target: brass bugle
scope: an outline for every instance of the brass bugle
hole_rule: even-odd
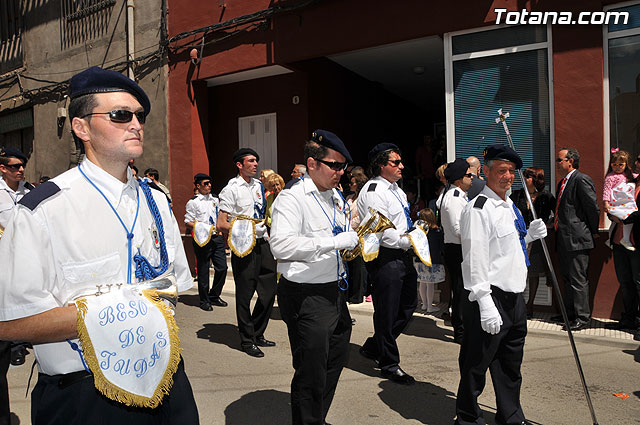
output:
[[[369,207],[369,217],[367,221],[359,226],[356,231],[359,238],[375,233],[378,233],[391,228],[395,228],[394,224],[385,216],[378,211]],[[356,247],[350,250],[342,250],[341,252],[342,258],[346,261],[350,261],[356,258],[362,254],[362,247],[359,241]]]

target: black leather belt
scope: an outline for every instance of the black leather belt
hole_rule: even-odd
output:
[[[88,378],[93,375],[85,370],[70,373],[62,375],[59,375],[58,385],[61,389],[69,387],[71,385]]]

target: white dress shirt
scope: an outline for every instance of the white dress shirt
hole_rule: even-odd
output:
[[[187,202],[186,207],[186,211],[184,221],[186,223],[194,222],[199,222],[216,225],[219,209],[219,198],[210,194],[205,195],[198,193]]]
[[[18,190],[16,192],[8,186],[4,178],[0,178],[0,228],[6,228],[15,206],[25,194],[29,192],[26,181],[23,180],[19,182]]]
[[[265,218],[259,213],[266,204],[266,200],[262,183],[258,180],[253,178],[247,183],[240,175],[231,179],[219,194],[220,203],[219,209],[226,212],[232,217],[239,215],[245,215],[256,218]]]
[[[95,289],[97,284],[127,283],[128,257],[127,234],[120,222],[101,194],[89,183],[76,167],[50,180],[60,188],[58,192],[44,199],[32,210],[19,203],[16,212],[0,241],[0,256],[3,260],[3,270],[0,274],[0,321],[7,321],[35,315],[64,305],[81,289]],[[80,165],[87,176],[104,194],[130,230],[134,220],[139,192],[139,210],[132,238],[132,256],[139,252],[154,266],[160,265],[160,249],[154,242],[155,221],[148,208],[146,198],[129,169],[128,181],[123,183],[86,159]],[[179,228],[164,193],[151,189],[162,219],[169,262],[173,264],[177,280],[178,291],[184,291],[194,286],[183,247]],[[33,344],[40,371],[49,375],[69,373],[84,369],[78,353],[72,350],[67,342],[43,344]],[[135,282],[135,264],[132,260],[131,282]],[[39,193],[37,188],[31,195]]]
[[[470,291],[469,300],[475,301],[491,293],[490,285],[496,286],[506,292],[515,293],[522,293],[526,287],[527,268],[524,254],[518,232],[515,226],[516,215],[513,209],[513,203],[508,196],[506,200],[502,199],[486,185],[478,196],[466,205],[462,212],[460,223],[461,238],[463,255],[462,270],[465,289]],[[483,197],[487,197],[484,205],[480,208],[479,203]]]
[[[274,257],[278,260],[277,271],[289,281],[301,283],[326,283],[338,280],[338,274],[344,273],[344,265],[340,255],[336,255],[332,231],[334,223],[344,229],[349,220],[349,211],[344,200],[336,189],[320,192],[307,173],[302,182],[280,192],[272,206],[272,225],[269,243]]]
[[[461,244],[460,231],[460,218],[463,210],[468,203],[467,193],[453,184],[446,193],[444,191],[437,203],[440,213],[441,221],[444,233],[444,243],[457,244]]]
[[[394,225],[397,231],[395,238],[386,238],[386,232],[381,241],[381,245],[388,248],[400,248],[397,244],[398,239],[398,235],[405,234],[408,230],[406,217],[404,207],[408,207],[408,203],[406,195],[402,189],[398,187],[397,183],[392,183],[382,177],[378,176],[369,180],[360,191],[356,204],[361,221],[364,223],[369,215],[369,208],[376,210],[389,219]]]

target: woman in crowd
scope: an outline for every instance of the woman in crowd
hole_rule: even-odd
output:
[[[556,199],[545,187],[545,175],[543,169],[535,167],[528,167],[523,172],[524,178],[534,206],[537,217],[542,219],[548,226],[553,224],[553,214],[556,203]],[[530,264],[528,271],[529,295],[527,303],[527,314],[528,318],[532,318],[534,301],[538,287],[540,276],[547,276],[548,283],[548,268],[542,247],[543,240],[536,240],[529,245],[528,249]],[[528,227],[533,218],[533,214],[527,201],[524,189],[520,189],[512,193],[511,198],[521,212]]]
[[[265,217],[265,223],[267,227],[271,228],[271,210],[274,200],[284,187],[284,179],[278,174],[273,172],[265,178],[265,193],[269,192],[268,193],[266,200],[267,203]]]

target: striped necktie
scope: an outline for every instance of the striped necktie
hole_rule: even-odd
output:
[[[558,212],[561,199],[562,196],[567,182],[567,178],[565,177],[562,181],[561,187],[558,195],[554,218],[554,230],[558,230],[558,220],[559,222]]]

